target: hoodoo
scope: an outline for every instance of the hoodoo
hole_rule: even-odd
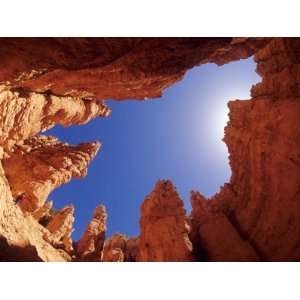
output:
[[[249,261],[300,261],[300,39],[296,38],[0,38],[0,243],[0,261]],[[70,205],[58,211],[53,211],[49,196],[54,189],[76,177],[84,177],[88,171],[88,166],[99,150],[99,141],[70,146],[53,137],[42,136],[42,132],[58,124],[66,127],[86,123],[95,118],[108,116],[111,111],[104,101],[108,99],[121,100],[132,99],[142,100],[161,96],[165,89],[183,78],[184,74],[192,67],[207,63],[225,64],[235,60],[247,58],[254,55],[257,66],[257,72],[262,78],[261,82],[252,87],[251,99],[243,101],[229,99],[229,121],[225,129],[224,140],[228,147],[232,175],[230,181],[223,186],[218,194],[208,200],[195,190],[191,196],[192,212],[188,215],[172,181],[160,180],[141,205],[140,236],[130,238],[122,234],[115,234],[109,238],[105,238],[107,213],[104,206],[99,206],[81,239],[77,242],[72,241],[74,207]]]

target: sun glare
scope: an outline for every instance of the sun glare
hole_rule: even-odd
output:
[[[229,113],[228,102],[234,100],[245,100],[250,99],[250,90],[248,86],[247,88],[243,88],[227,91],[225,90],[217,96],[217,99],[213,102],[213,106],[211,107],[214,118],[211,124],[211,128],[213,132],[213,136],[212,137],[220,149],[220,145],[222,149],[224,149],[223,144],[218,142],[224,138],[224,129],[229,121]]]
[[[90,165],[88,175],[83,181],[74,181],[54,191],[51,197],[57,205],[63,206],[69,203],[69,198],[76,207],[76,229],[74,238],[80,237],[94,208],[101,202],[105,205],[109,213],[108,234],[120,231],[132,235],[137,234],[139,214],[141,202],[152,189],[157,179],[170,179],[174,183],[188,210],[190,209],[190,190],[198,190],[207,197],[213,196],[226,181],[230,180],[231,172],[228,162],[228,148],[222,140],[224,136],[224,128],[229,120],[227,103],[232,100],[250,98],[250,87],[260,78],[254,73],[255,65],[253,58],[220,66],[209,64],[191,69],[182,80],[167,90],[159,100],[139,101],[111,101],[107,103],[113,111],[112,117],[102,119],[97,119],[83,126],[74,126],[67,129],[56,127],[47,132],[66,142],[77,144],[85,140],[101,140],[102,148]],[[82,201],[83,197],[89,201]]]

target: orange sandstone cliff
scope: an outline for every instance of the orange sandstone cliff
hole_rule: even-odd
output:
[[[300,261],[300,45],[300,39],[296,38],[0,38],[0,261],[265,261]],[[72,205],[55,212],[48,197],[52,190],[76,177],[85,177],[90,162],[98,152],[100,143],[96,142],[77,145],[69,145],[59,141],[54,137],[45,137],[40,133],[57,124],[67,126],[86,123],[97,117],[107,117],[111,111],[105,104],[106,99],[124,100],[129,98],[142,100],[159,97],[166,88],[182,78],[189,68],[210,62],[220,65],[254,55],[257,65],[257,71],[263,80],[251,89],[252,99],[245,101],[234,100],[229,102],[229,121],[225,129],[224,141],[229,148],[232,177],[213,198],[207,200],[197,190],[191,193],[192,213],[187,214],[173,184],[168,181],[158,181],[154,189],[145,200],[141,207],[140,236],[130,238],[118,233],[105,240],[107,214],[102,204],[98,207],[82,238],[77,242],[72,241],[71,235],[74,218]]]

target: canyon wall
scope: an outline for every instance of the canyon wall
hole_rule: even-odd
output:
[[[294,38],[0,38],[0,157],[1,161],[0,178],[0,260],[5,261],[280,261],[300,261],[300,101],[300,39]],[[130,238],[118,233],[105,240],[107,214],[103,205],[98,207],[82,238],[77,243],[71,240],[74,207],[68,206],[59,211],[54,211],[48,197],[52,190],[76,177],[85,177],[90,162],[97,153],[100,143],[94,142],[74,146],[38,134],[57,124],[68,126],[85,123],[96,117],[108,117],[111,111],[105,104],[105,99],[125,100],[130,98],[144,100],[161,96],[164,89],[182,78],[188,69],[206,63],[223,64],[254,55],[257,65],[257,71],[263,80],[251,89],[252,99],[245,101],[234,100],[229,102],[230,120],[225,129],[224,141],[229,148],[232,177],[213,198],[207,199],[195,190],[191,195],[192,213],[187,215],[175,187],[168,181],[159,181],[141,206],[140,237]]]
[[[256,53],[257,71],[262,77],[262,81],[252,88],[252,99],[247,101],[230,101],[228,105],[230,110],[229,116],[230,121],[226,127],[224,140],[228,147],[230,155],[230,164],[232,172],[230,183],[225,185],[219,193],[209,201],[209,206],[222,211],[236,230],[242,240],[247,241],[255,251],[259,259],[265,261],[300,260],[300,197],[300,139],[300,104],[299,100],[300,84],[300,57],[299,53],[300,45],[300,39],[273,39],[267,46]],[[210,237],[214,229],[203,233],[199,227],[198,234],[194,237],[198,244]],[[198,220],[197,211],[202,202],[196,200],[192,202],[194,219]],[[227,259],[226,253],[219,260]],[[219,243],[220,250],[224,243]]]

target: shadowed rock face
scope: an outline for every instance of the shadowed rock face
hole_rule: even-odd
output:
[[[14,87],[20,87],[24,90],[42,93],[47,92],[59,96],[67,95],[89,99],[139,99],[159,97],[164,89],[180,79],[188,69],[200,64],[208,62],[215,62],[221,64],[234,60],[251,56],[257,48],[261,47],[268,42],[264,39],[220,38],[71,38],[23,38],[19,39],[13,38],[2,38],[0,54],[0,81],[8,81]]]
[[[33,246],[20,246],[10,245],[7,240],[3,237],[0,237],[0,262],[41,262],[42,260],[39,256],[35,247]]]
[[[246,102],[244,107],[240,111],[240,119],[244,118],[245,129],[232,121],[226,129],[225,139],[231,154],[231,166],[234,176],[231,181],[237,194],[230,204],[233,218],[243,232],[255,246],[264,260],[300,260],[300,225],[299,221],[300,215],[300,129],[299,125],[300,115],[300,104],[299,100],[300,92],[300,39],[295,39],[274,39],[266,48],[259,50],[255,57],[258,71],[263,77],[262,83],[255,86],[252,91],[254,100]],[[243,159],[245,161],[243,170],[236,164]],[[236,113],[234,104],[230,106],[232,114]],[[235,144],[239,141],[239,151]]]
[[[198,260],[221,261],[287,261],[300,260],[300,126],[300,39],[293,38],[73,38],[0,38],[0,260],[15,261],[59,261],[82,260],[105,261],[183,261]],[[55,138],[39,136],[39,133],[56,124],[67,126],[85,123],[96,117],[107,117],[111,110],[105,106],[104,99],[143,99],[159,97],[165,88],[182,78],[186,71],[194,66],[210,62],[221,65],[237,59],[246,58],[254,54],[257,70],[263,80],[253,87],[251,101],[229,101],[230,121],[226,127],[224,140],[229,149],[232,178],[217,194],[208,201],[198,191],[192,194],[192,216],[187,216],[175,187],[168,181],[159,181],[141,207],[141,233],[139,238],[131,238],[118,234],[105,241],[106,213],[95,214],[83,237],[77,244],[74,253],[70,236],[72,229],[72,212],[67,208],[53,214],[47,197],[52,190],[76,177],[82,177],[86,174],[89,163],[98,152],[99,143],[90,143],[73,146],[62,143]],[[16,201],[21,194],[25,194],[21,201]]]
[[[192,232],[191,232],[190,236],[194,246],[194,254],[199,260],[212,261],[255,261],[259,260],[258,256],[253,248],[248,241],[243,239],[240,235],[238,231],[225,214],[218,206],[210,205],[210,202],[198,192],[192,192],[191,199],[193,209],[191,217]]]

